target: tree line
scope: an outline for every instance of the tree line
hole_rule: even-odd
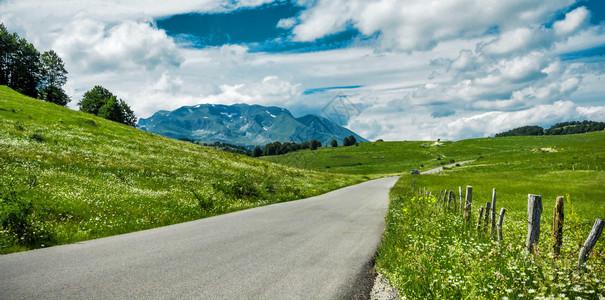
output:
[[[547,129],[545,129],[539,126],[525,126],[517,128],[504,132],[496,134],[495,137],[522,136],[530,136],[553,135],[563,135],[583,133],[605,130],[605,122],[586,121],[575,121],[558,123]]]
[[[10,33],[3,24],[0,24],[0,85],[5,85],[22,94],[35,98],[65,106],[71,100],[62,88],[67,80],[67,74],[62,59],[52,50],[45,52],[41,54],[34,46],[25,39],[20,37],[15,33]]]
[[[67,81],[67,71],[64,63],[60,56],[52,49],[41,54],[34,46],[25,39],[20,37],[15,33],[10,33],[2,23],[0,23],[0,85],[5,85],[22,94],[35,98],[60,105],[65,106],[71,101],[70,97],[66,94],[63,88]],[[79,109],[84,112],[90,113],[104,118],[131,126],[136,127],[137,119],[130,107],[123,101],[101,86],[96,86],[85,93],[83,98],[78,103]]]
[[[306,149],[315,150],[318,148],[322,147],[322,143],[316,140],[315,138],[310,141],[306,141],[299,144],[292,142],[288,142],[282,143],[278,142],[274,142],[267,144],[262,149],[260,146],[256,146],[253,150],[251,154],[252,157],[268,156],[275,155],[280,155],[288,153]],[[347,146],[358,145],[355,137],[352,135],[343,139],[343,146]],[[330,147],[338,147],[338,143],[335,138],[330,143]]]

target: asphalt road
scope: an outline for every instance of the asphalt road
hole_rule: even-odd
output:
[[[308,199],[272,205],[176,225],[73,244],[0,256],[0,299],[50,298],[55,299],[145,299],[151,298],[256,299],[319,299],[354,298],[366,293],[371,286],[369,270],[384,227],[384,219],[388,206],[388,191],[398,178],[392,177],[367,182]]]

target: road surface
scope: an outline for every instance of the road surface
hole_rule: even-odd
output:
[[[257,208],[181,224],[73,244],[0,256],[0,299],[105,299],[192,298],[215,299],[321,299],[354,298],[370,290],[372,282],[368,280],[371,263],[384,229],[384,219],[388,206],[388,192],[398,178],[392,177],[367,182],[311,198]]]
[[[468,161],[464,161],[436,168],[421,172],[419,173],[422,174],[431,174],[440,173],[442,170],[443,172],[443,167],[451,168],[457,164],[461,165],[472,162],[475,160],[470,160]]]

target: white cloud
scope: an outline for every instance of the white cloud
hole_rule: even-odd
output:
[[[482,53],[494,55],[512,54],[526,51],[549,43],[548,32],[542,28],[535,29],[525,28],[517,28],[503,33],[493,40],[483,45],[478,45]]]
[[[398,49],[406,51],[431,49],[440,42],[461,37],[475,37],[483,35],[487,29],[496,27],[506,31],[547,22],[555,12],[571,4],[570,0],[536,1],[515,0],[505,1],[492,0],[482,1],[479,5],[476,1],[466,0],[432,1],[418,0],[407,1],[385,0],[369,1],[361,0],[318,0],[314,5],[300,15],[298,24],[293,31],[296,40],[311,41],[344,30],[350,25],[364,34],[370,35],[380,31],[382,46],[387,49]],[[529,32],[517,32],[519,39],[525,40]]]
[[[587,25],[590,17],[590,12],[584,7],[580,7],[566,14],[565,19],[556,22],[552,25],[557,35],[568,35],[578,30]]]
[[[66,57],[66,63],[70,69],[77,68],[80,72],[99,73],[106,71],[118,72],[129,71],[150,71],[157,68],[178,67],[183,61],[172,38],[168,37],[164,31],[153,27],[148,23],[139,23],[132,21],[127,21],[111,26],[88,19],[76,19],[68,25],[53,43],[52,47],[62,56]]]
[[[281,19],[276,26],[278,28],[287,29],[291,29],[296,23],[296,18],[292,17],[292,18]]]
[[[199,49],[182,47],[152,23],[155,18],[181,13],[226,11],[260,5],[270,0],[233,1],[229,0],[121,1],[87,1],[65,0],[43,1],[21,0],[0,2],[0,21],[43,50],[53,48],[62,56],[70,73],[66,89],[73,98],[72,108],[85,91],[96,85],[102,85],[129,103],[139,117],[147,117],[159,110],[172,110],[184,105],[204,103],[246,103],[287,107],[296,115],[319,112],[340,90],[332,89],[305,95],[304,90],[343,86],[361,86],[342,90],[361,109],[361,114],[350,120],[349,127],[363,136],[372,139],[455,139],[491,135],[517,126],[580,119],[605,120],[603,101],[605,71],[602,61],[569,60],[558,56],[605,45],[605,26],[588,25],[589,14],[584,8],[574,9],[550,29],[541,25],[550,21],[555,12],[571,4],[572,0],[535,1],[517,0],[505,1],[487,0],[478,5],[472,0],[412,1],[384,0],[297,0],[307,8],[298,17],[280,20],[276,27],[293,30],[294,40],[309,41],[353,27],[368,35],[380,33],[376,44],[305,53],[251,53],[245,45],[228,45]]]

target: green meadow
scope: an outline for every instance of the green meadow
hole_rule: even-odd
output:
[[[578,253],[596,218],[605,218],[605,131],[571,135],[468,139],[455,142],[384,142],[362,143],[357,146],[305,150],[257,159],[224,152],[148,133],[86,114],[23,96],[5,87],[0,87],[0,254],[79,241],[188,221],[278,202],[308,197],[373,178],[396,175],[402,176],[391,192],[391,201],[382,242],[376,258],[376,269],[388,278],[401,298],[416,299],[567,299],[571,298],[598,299],[605,297],[605,244],[602,236],[585,266],[577,268]],[[497,209],[506,208],[502,242],[474,228],[478,207],[491,200],[493,188],[497,189]],[[430,191],[437,196],[444,190],[463,190],[468,185],[473,187],[472,224],[466,224],[458,210],[444,206],[437,197],[419,196],[418,189]],[[524,249],[527,226],[527,194],[542,195],[541,236],[535,254],[528,254]],[[557,196],[565,196],[565,220],[562,251],[558,257],[553,256],[551,238],[554,203]],[[446,168],[439,174],[411,176],[411,169],[425,170],[469,160],[473,162]]]
[[[385,175],[399,173],[402,177],[391,191],[391,203],[386,219],[387,226],[376,260],[376,268],[388,278],[397,291],[398,297],[411,299],[602,299],[605,295],[605,236],[601,237],[584,268],[577,268],[578,254],[596,219],[605,217],[605,131],[573,135],[469,139],[456,142],[388,142],[364,143],[356,147],[323,148],[315,152],[307,151],[280,156],[263,158],[274,162],[336,173]],[[479,207],[491,200],[494,187],[497,191],[497,209],[506,208],[502,242],[497,242],[486,233],[478,233],[475,226]],[[524,250],[527,231],[527,194],[542,195],[541,235],[536,253],[530,255]],[[437,200],[442,190],[454,190],[459,204],[459,186],[464,191],[467,184],[473,187],[472,224],[465,224],[462,216],[454,207],[448,209]],[[552,228],[554,204],[557,196],[565,196],[565,217],[562,253],[555,259],[552,249]],[[410,171],[417,168],[424,170],[438,166],[467,160],[474,160],[468,164],[446,168],[439,174],[410,176]],[[418,188],[432,192],[436,197],[422,197],[418,195]]]
[[[6,87],[0,87],[0,254],[74,242],[162,226],[264,205],[318,195],[337,188],[368,180],[357,175],[337,175],[287,167],[152,134],[90,115],[21,95]]]

